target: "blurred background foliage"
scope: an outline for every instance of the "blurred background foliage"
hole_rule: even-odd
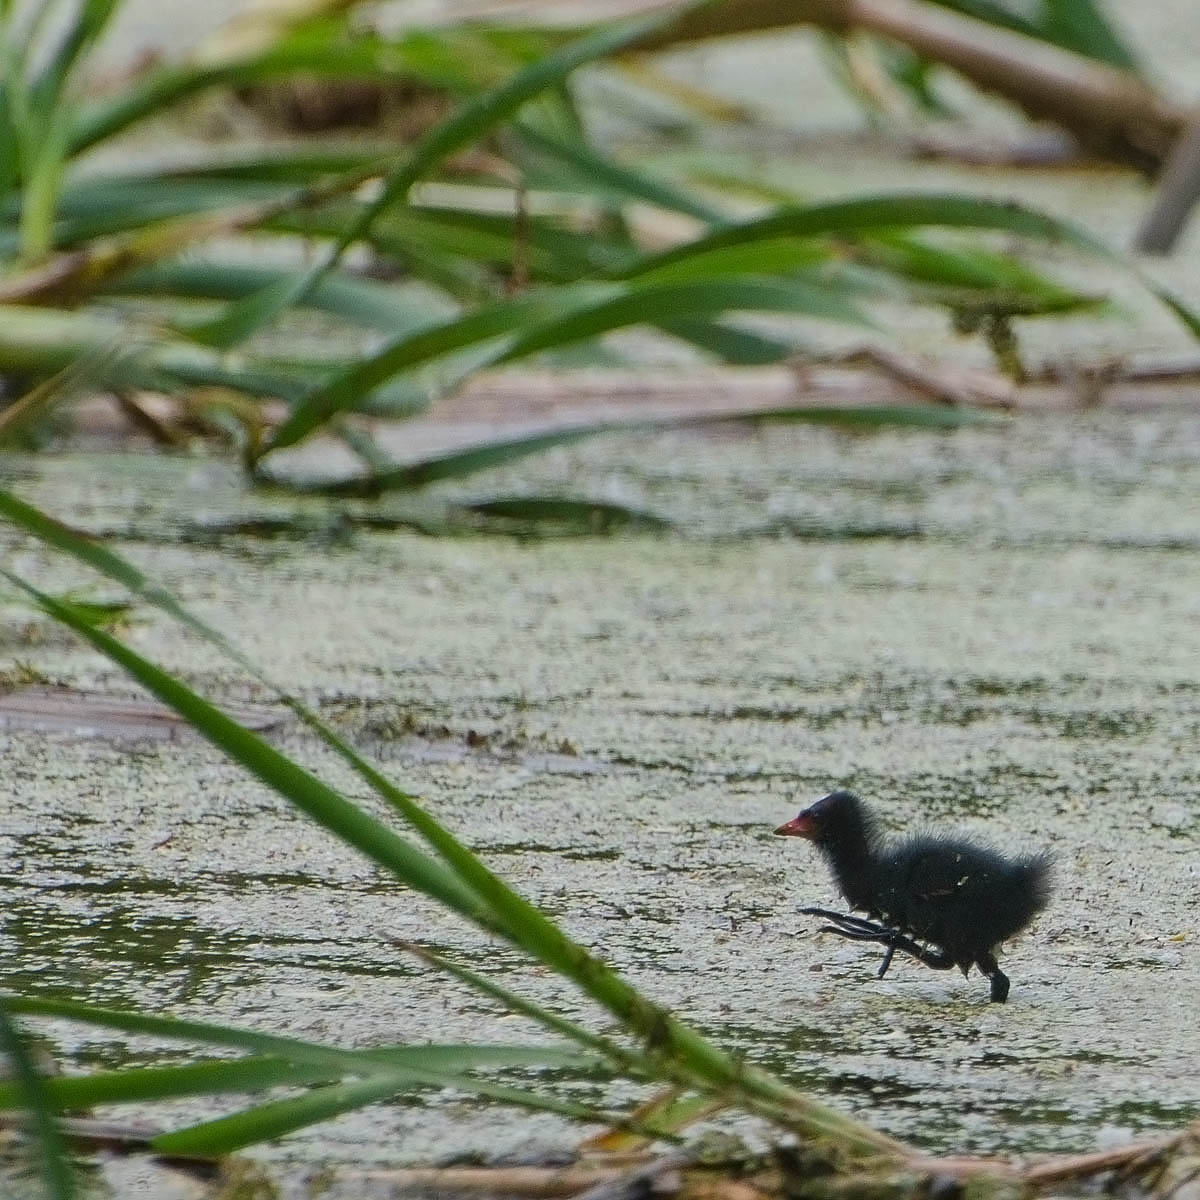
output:
[[[104,392],[166,447],[199,432],[230,439],[256,478],[362,496],[421,485],[544,448],[557,437],[507,438],[429,461],[394,463],[358,416],[401,419],[417,414],[485,368],[524,361],[563,367],[638,362],[673,344],[705,362],[758,366],[805,352],[814,320],[887,334],[879,301],[939,309],[991,341],[1002,365],[1015,370],[1012,322],[1094,309],[1105,301],[1027,263],[1020,247],[1040,240],[1104,258],[1110,252],[1075,228],[1015,205],[958,195],[871,194],[819,206],[747,172],[713,171],[700,154],[627,161],[597,135],[604,95],[577,92],[577,74],[602,62],[623,70],[627,87],[664,91],[652,67],[654,49],[806,19],[793,5],[626,5],[613,21],[577,18],[571,6],[458,5],[454,22],[384,30],[373,5],[333,1],[251,7],[186,55],[147,62],[105,87],[87,86],[90,58],[122,0],[22,5],[7,1],[0,10],[4,79],[0,97],[0,367],[5,386],[0,436],[10,444],[36,445],[77,397]],[[941,106],[922,45],[925,11],[951,10],[986,34],[1031,39],[1142,89],[1133,56],[1091,0],[1046,0],[1034,6],[960,0],[918,7],[913,29],[832,35],[846,5],[816,4],[808,17],[825,28],[841,82],[867,105],[879,105],[863,53],[918,107]],[[361,465],[352,475],[316,480],[270,469],[269,456],[321,432],[341,437]],[[201,123],[204,103],[255,113],[254,137],[177,136]],[[694,123],[734,119],[699,94],[671,88],[671,102]],[[896,422],[958,419],[900,406],[879,418]],[[598,419],[560,432],[570,440],[614,425]],[[144,397],[171,397],[170,420],[154,416]],[[614,330],[653,331],[634,353]]]

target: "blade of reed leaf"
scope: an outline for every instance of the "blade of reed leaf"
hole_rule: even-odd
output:
[[[849,300],[849,289],[834,281],[811,281],[795,277],[783,278],[744,276],[641,286],[575,312],[536,324],[522,331],[498,358],[497,363],[511,362],[546,349],[555,348],[630,325],[656,323],[660,317],[679,318],[716,315],[739,310],[796,314],[873,327],[875,323]]]
[[[40,1159],[42,1181],[51,1200],[74,1200],[75,1186],[66,1146],[56,1120],[55,1103],[35,1065],[22,1033],[9,1014],[13,1006],[0,997],[0,1047],[13,1077],[11,1102],[7,1107],[22,1107],[29,1113]]]
[[[404,337],[335,375],[296,404],[262,449],[258,457],[297,443],[339,412],[355,406],[367,392],[401,370],[479,342],[514,335],[475,364],[507,362],[545,349],[555,348],[627,325],[655,321],[661,317],[706,316],[741,308],[809,315],[870,325],[871,321],[848,300],[846,290],[801,279],[750,278],[641,286],[581,284],[537,292],[483,306],[465,316]],[[401,472],[390,486],[411,486],[447,476],[434,474],[414,480]],[[467,473],[456,466],[454,474]]]
[[[643,277],[720,249],[780,238],[809,237],[884,229],[897,230],[920,226],[937,226],[994,229],[1067,244],[1107,258],[1113,253],[1086,232],[1059,220],[1012,202],[986,200],[961,195],[900,193],[879,195],[805,206],[783,205],[751,220],[720,226],[692,242],[649,256],[620,275],[623,279]]]
[[[301,381],[277,368],[248,358],[228,356],[157,332],[142,322],[122,320],[91,311],[69,311],[20,305],[2,305],[3,318],[0,322],[0,371],[49,373],[61,370],[82,358],[97,356],[96,378],[113,387],[143,387],[154,390],[177,391],[189,384],[224,385],[255,396],[268,395],[292,400],[311,389],[311,383]],[[113,344],[121,347],[120,353],[106,357]]]
[[[622,1129],[634,1129],[654,1138],[658,1132],[622,1116],[587,1105],[466,1076],[444,1075],[416,1070],[402,1070],[351,1083],[335,1084],[317,1088],[301,1096],[267,1103],[155,1137],[150,1144],[158,1152],[171,1155],[216,1156],[279,1137],[349,1111],[392,1098],[398,1094],[418,1088],[449,1088],[525,1109],[558,1114],[574,1120],[598,1123],[611,1123]]]
[[[72,126],[70,147],[72,158],[144,119],[159,114],[183,100],[209,88],[263,85],[270,78],[308,72],[327,78],[351,77],[388,81],[413,77],[396,61],[395,48],[372,38],[331,38],[327,36],[303,37],[287,36],[264,48],[236,58],[161,64],[133,78],[126,86],[82,104]]]
[[[309,306],[355,323],[388,332],[394,338],[400,332],[410,332],[453,316],[453,306],[427,294],[417,299],[390,285],[333,272],[319,283],[307,299]],[[195,299],[239,299],[276,282],[287,273],[284,269],[241,263],[187,259],[149,265],[112,281],[103,291],[125,295],[185,297]]]
[[[329,1071],[337,1077],[355,1069],[354,1062],[359,1053],[293,1038],[230,1026],[133,1011],[111,1009],[91,1004],[30,996],[5,995],[4,1002],[12,1012],[33,1016],[74,1021],[129,1033],[198,1043],[236,1047],[258,1054]]]
[[[198,340],[227,347],[241,343],[289,307],[299,303],[340,259],[348,247],[365,236],[378,216],[394,204],[404,200],[413,184],[453,153],[474,142],[510,118],[526,102],[541,92],[560,85],[573,71],[590,62],[613,55],[642,36],[677,19],[680,13],[697,6],[695,0],[681,8],[610,27],[603,27],[530,64],[502,84],[470,100],[455,113],[429,130],[386,178],[379,194],[308,270],[230,306],[220,317],[190,330]]]
[[[33,599],[49,615],[68,626],[128,672],[159,699],[182,715],[204,736],[320,824],[413,887],[424,892],[489,931],[500,933],[576,982],[602,1003],[619,997],[618,1014],[633,1017],[638,1036],[664,1040],[652,1048],[669,1056],[669,1044],[679,1043],[721,1066],[720,1075],[725,1084],[745,1082],[741,1066],[671,1017],[665,1010],[643,999],[606,966],[568,938],[535,907],[517,896],[412,800],[346,747],[372,785],[432,844],[452,849],[452,873],[360,810],[309,773],[113,637],[87,624],[69,608],[2,566],[0,575]],[[796,1096],[784,1085],[771,1082],[777,1095]],[[483,893],[464,881],[472,877],[487,884]]]
[[[120,0],[83,0],[75,9],[72,18],[62,33],[56,47],[46,58],[36,79],[30,87],[30,104],[36,109],[46,110],[58,103],[74,66],[84,52],[97,39],[120,4]]]
[[[387,492],[417,489],[434,482],[466,476],[553,448],[607,433],[648,433],[685,427],[763,421],[823,424],[845,428],[871,429],[891,427],[950,429],[1001,419],[994,415],[946,405],[923,404],[903,406],[897,405],[791,408],[765,407],[711,415],[673,417],[655,421],[602,421],[508,439],[497,439],[379,471],[324,480],[286,481],[263,471],[258,476],[260,482],[301,493],[340,497],[375,498]]]
[[[692,318],[678,319],[660,319],[658,326],[664,331],[727,363],[734,365],[760,365],[778,362],[801,348],[802,344],[798,337],[789,340],[768,336],[724,322]]]
[[[591,228],[576,230],[555,221],[536,216],[472,211],[466,189],[458,189],[455,209],[410,205],[393,208],[375,222],[365,239],[381,254],[404,263],[412,273],[435,283],[434,277],[420,269],[427,254],[508,270],[512,265],[515,243],[521,240],[532,282],[568,282],[630,263],[639,256],[629,237]],[[281,216],[268,222],[266,228],[307,237],[334,237],[362,206],[337,204]]]
[[[152,1101],[185,1097],[263,1091],[273,1087],[319,1084],[341,1077],[331,1069],[257,1056],[229,1060],[221,1059],[161,1067],[144,1067],[56,1077],[45,1081],[47,1096],[58,1109],[79,1109],[103,1105]],[[20,1103],[19,1090],[9,1081],[0,1081],[0,1109],[9,1109]]]
[[[310,390],[292,409],[262,449],[261,455],[295,444],[338,413],[354,406],[371,390],[400,371],[470,345],[510,334],[516,329],[582,303],[598,292],[611,293],[606,286],[583,285],[530,294],[481,307],[466,315],[396,339],[380,351],[335,374],[333,378]]]
[[[654,1064],[638,1051],[618,1044],[539,1004],[425,947],[395,938],[394,944],[477,991],[497,1000],[512,1012],[527,1016],[543,1026],[596,1051],[633,1077],[654,1078]]]
[[[1019,260],[977,246],[952,248],[934,245],[917,237],[883,232],[860,237],[848,255],[868,269],[884,272],[887,279],[910,283],[934,285],[929,289],[918,287],[909,293],[918,296],[963,296],[970,291],[977,303],[1031,314],[1064,312],[1104,302],[1100,297],[1071,290],[1037,272]]]
[[[424,1045],[345,1052],[342,1068],[292,1062],[280,1057],[249,1055],[231,1059],[214,1059],[175,1065],[128,1068],[70,1076],[57,1076],[43,1080],[46,1096],[57,1110],[207,1095],[258,1092],[281,1086],[304,1086],[334,1082],[350,1075],[365,1076],[393,1075],[400,1070],[414,1070],[459,1082],[463,1071],[481,1067],[553,1067],[595,1070],[603,1061],[574,1050],[538,1046]],[[17,1081],[0,1080],[0,1109],[17,1108],[22,1102],[22,1087]]]
[[[591,192],[612,194],[627,199],[641,200],[671,211],[683,213],[706,223],[724,221],[726,213],[703,202],[690,193],[619,164],[597,152],[583,140],[570,142],[533,126],[529,122],[518,121],[514,130],[519,143],[523,143],[536,152],[571,168],[572,178]]]
[[[836,253],[816,240],[802,240],[792,237],[777,237],[729,246],[719,246],[705,252],[638,273],[636,277],[639,283],[677,284],[750,275],[781,275],[788,271],[809,270],[816,284],[828,286],[827,280],[819,273],[822,266],[834,260]],[[840,278],[834,277],[834,286],[841,288],[846,286]]]
[[[894,230],[922,226],[991,229],[1064,244],[1121,268],[1133,276],[1200,340],[1200,316],[1133,262],[1076,225],[1011,202],[995,201],[951,194],[885,194],[810,206],[785,206],[756,219],[720,227],[688,244],[646,257],[637,264],[614,273],[613,278],[636,279],[719,249],[783,237],[807,237],[881,229]]]
[[[1010,29],[1136,74],[1140,71],[1136,59],[1092,0],[1059,0],[1028,8],[1037,16],[1023,16],[1017,7],[991,0],[932,0],[936,4],[1000,27]]]
[[[238,724],[194,692],[107,633],[91,625],[68,605],[53,598],[2,566],[0,575],[33,599],[48,615],[68,626],[136,678],[145,688],[186,719],[195,729],[261,781],[277,791],[309,817],[377,863],[391,871],[399,881],[427,895],[491,932],[504,932],[503,923],[451,871],[373,818],[252,732]]]
[[[21,99],[16,132],[22,144],[20,170],[23,182],[18,223],[21,261],[36,264],[47,256],[53,244],[53,227],[59,194],[70,156],[71,124],[75,104],[66,87],[77,62],[103,30],[120,0],[83,0],[69,10],[55,46],[47,49],[39,43],[27,46],[26,66],[37,61],[38,68]],[[8,93],[11,100],[22,83],[18,76]]]
[[[352,1050],[239,1027],[133,1011],[112,1009],[86,1003],[20,995],[6,995],[1,998],[11,1012],[52,1019],[70,1020],[144,1036],[245,1049],[267,1060],[277,1060],[318,1069],[330,1077],[409,1068],[430,1071],[512,1065],[578,1065],[588,1061],[571,1047],[453,1043],[382,1046]]]

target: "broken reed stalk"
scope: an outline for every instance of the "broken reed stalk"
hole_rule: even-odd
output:
[[[650,1194],[682,1200],[824,1200],[919,1200],[934,1195],[961,1195],[965,1188],[973,1200],[1010,1200],[1063,1190],[1064,1186],[1091,1187],[1101,1178],[1110,1175],[1149,1193],[1165,1179],[1176,1183],[1196,1175],[1199,1122],[1173,1134],[1099,1152],[1058,1156],[1029,1166],[999,1158],[910,1156],[901,1166],[875,1172],[824,1169],[793,1148],[780,1148],[759,1157],[757,1162],[731,1155],[727,1161],[701,1162],[676,1152],[635,1162],[582,1161],[561,1166],[419,1167],[363,1171],[360,1178],[401,1191],[456,1192],[493,1196],[500,1194],[540,1200],[617,1200]]]
[[[680,20],[643,38],[633,49],[650,50],[685,42],[809,23],[843,33],[860,30],[899,42],[919,56],[954,69],[982,89],[1002,95],[1035,118],[1052,120],[1071,132],[1086,149],[1151,173],[1159,168],[1190,118],[1185,110],[1165,100],[1133,74],[1024,35],[917,0],[742,0],[737,4],[712,5],[684,15]]]
[[[1173,1133],[1096,1152],[1055,1156],[1029,1165],[1000,1158],[925,1155],[895,1142],[903,1153],[895,1159],[877,1159],[874,1167],[855,1157],[813,1155],[812,1147],[781,1146],[762,1155],[731,1151],[702,1162],[702,1152],[674,1151],[658,1156],[601,1155],[562,1165],[412,1167],[337,1173],[343,1181],[352,1176],[396,1189],[526,1197],[536,1200],[618,1200],[627,1195],[652,1193],[687,1200],[772,1200],[782,1196],[812,1200],[916,1200],[936,1194],[955,1195],[967,1187],[973,1200],[1012,1200],[1094,1183],[1107,1175],[1146,1194],[1168,1194],[1200,1177],[1200,1121]],[[153,1155],[153,1141],[161,1131],[140,1124],[61,1117],[58,1127],[77,1147]],[[0,1130],[24,1130],[29,1123],[26,1113],[0,1114]],[[207,1159],[214,1164],[234,1159]]]

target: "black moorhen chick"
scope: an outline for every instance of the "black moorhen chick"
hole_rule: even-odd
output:
[[[800,910],[834,923],[820,928],[854,940],[879,942],[887,948],[877,977],[883,978],[897,949],[938,970],[959,966],[965,977],[974,964],[990,979],[990,1000],[1005,1002],[1011,985],[995,960],[998,946],[1024,928],[1049,901],[1051,856],[1044,853],[1009,859],[988,848],[936,833],[916,835],[898,842],[887,842],[881,837],[873,816],[855,794],[839,790],[823,798],[774,831],[778,835],[811,839],[832,869],[839,890],[851,908],[866,912],[871,921],[814,907]]]

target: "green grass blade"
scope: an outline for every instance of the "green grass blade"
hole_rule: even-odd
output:
[[[747,366],[775,363],[796,352],[803,344],[798,337],[788,340],[768,336],[724,322],[693,318],[659,320],[659,326],[662,330],[729,364]]]
[[[403,332],[413,332],[438,320],[452,319],[454,310],[448,302],[440,306],[430,295],[415,299],[394,286],[333,272],[320,282],[306,300],[311,307],[354,323],[388,332],[394,338]],[[113,280],[104,290],[111,293],[152,297],[165,296],[204,299],[236,300],[276,283],[288,273],[283,269],[242,263],[189,259],[153,264]]]
[[[340,373],[299,402],[263,448],[262,455],[297,443],[340,412],[355,407],[370,390],[398,372],[468,346],[512,334],[512,339],[481,361],[506,362],[543,350],[560,347],[625,325],[655,321],[666,313],[673,317],[705,316],[741,308],[793,313],[871,324],[841,290],[800,279],[717,280],[692,283],[634,286],[586,284],[537,293],[484,306],[463,317],[407,336]],[[419,476],[400,472],[387,487],[412,486],[481,468],[448,461],[443,469],[431,465]],[[536,438],[530,440],[529,453],[539,448]]]
[[[747,277],[640,286],[601,302],[528,328],[499,357],[497,362],[508,362],[635,324],[655,324],[662,315],[678,318],[713,316],[739,310],[796,314],[871,327],[873,323],[848,297],[847,290],[830,281],[824,283],[796,278]]]
[[[340,794],[183,685],[108,634],[86,622],[70,608],[1,566],[0,575],[31,597],[49,615],[69,627],[129,673],[161,701],[174,709],[217,747],[328,830],[395,875],[397,879],[435,899],[488,930],[498,931],[496,919],[453,873],[345,799]]]
[[[604,1060],[557,1047],[470,1045],[426,1045],[343,1052],[342,1067],[295,1062],[280,1057],[249,1055],[233,1059],[215,1059],[176,1065],[128,1068],[73,1076],[58,1076],[42,1081],[48,1101],[58,1110],[225,1094],[260,1092],[283,1086],[307,1086],[338,1081],[347,1075],[392,1076],[403,1070],[460,1081],[464,1071],[481,1067],[570,1068],[594,1073]],[[22,1086],[16,1081],[0,1081],[0,1109],[17,1108],[22,1102]]]
[[[617,1114],[551,1096],[470,1077],[413,1070],[403,1070],[358,1081],[320,1087],[301,1096],[268,1103],[156,1137],[150,1143],[157,1152],[172,1155],[218,1156],[286,1135],[304,1127],[415,1089],[448,1088],[530,1110],[555,1113],[576,1120],[634,1128],[652,1136],[657,1132]]]
[[[13,1095],[8,1107],[22,1107],[29,1113],[41,1163],[41,1175],[47,1195],[53,1200],[73,1200],[75,1189],[67,1148],[56,1121],[54,1100],[32,1059],[22,1033],[10,1016],[11,1005],[0,998],[0,1048],[15,1082],[8,1085]]]
[[[826,281],[819,273],[821,268],[834,263],[836,255],[830,248],[815,240],[804,240],[789,236],[773,238],[768,237],[734,245],[717,246],[662,265],[635,269],[635,278],[639,284],[680,284],[713,280],[717,281],[745,275],[775,276],[794,271],[807,271],[822,283]],[[835,287],[845,287],[835,275],[833,282]]]
[[[633,169],[618,164],[596,152],[582,140],[570,142],[539,129],[526,122],[518,122],[515,132],[519,141],[534,151],[570,168],[574,179],[589,192],[612,195],[622,200],[638,200],[654,204],[665,209],[686,214],[706,223],[723,221],[726,213],[703,202],[690,193],[662,182]]]
[[[659,421],[605,421],[502,440],[494,440],[384,470],[330,480],[286,481],[262,471],[259,481],[301,493],[342,497],[373,498],[390,491],[412,490],[452,478],[460,478],[553,448],[607,433],[652,432],[688,426],[755,421],[810,423],[862,429],[897,427],[951,429],[997,419],[989,414],[943,405],[898,405],[791,408],[764,407],[721,414],[670,418]]]
[[[46,1081],[46,1093],[58,1109],[78,1109],[110,1104],[139,1103],[186,1097],[262,1091],[273,1087],[309,1085],[326,1082],[341,1075],[328,1068],[291,1063],[284,1060],[254,1056],[230,1060],[212,1060],[174,1066],[134,1068],[115,1071],[99,1071],[84,1075],[56,1077]],[[10,1082],[0,1082],[0,1108],[9,1108],[20,1102],[18,1091]]]
[[[404,1092],[433,1085],[425,1077],[402,1071],[353,1082],[319,1087],[301,1096],[267,1103],[155,1137],[151,1141],[152,1148],[160,1154],[205,1157],[225,1155],[252,1145],[283,1137],[300,1129],[350,1111],[389,1099]]]
[[[992,0],[932,0],[936,4],[1000,27],[1010,29],[1124,70],[1139,73],[1137,60],[1127,45],[1120,39],[1099,8],[1090,0],[1044,0],[1033,9],[1035,16],[1023,16],[1015,7]]]
[[[298,376],[247,357],[224,355],[173,337],[161,335],[140,321],[115,319],[107,314],[4,304],[0,330],[0,372],[47,374],[65,369],[81,358],[96,357],[96,379],[112,387],[139,387],[170,392],[183,390],[189,384],[223,385],[257,396],[276,396],[293,400],[311,388],[311,372],[306,372],[303,386]],[[109,354],[114,345],[122,348],[116,354]]]
[[[217,1024],[108,1008],[71,1001],[25,996],[8,995],[4,1001],[12,1012],[33,1016],[78,1021],[89,1025],[115,1029],[127,1033],[239,1048],[261,1055],[330,1071],[337,1076],[354,1069],[353,1063],[358,1053],[292,1038]]]
[[[66,168],[66,124],[63,114],[52,110],[46,117],[30,162],[25,165],[18,232],[19,256],[22,263],[35,265],[47,257],[53,247],[53,228],[60,187]]]
[[[1135,276],[1144,287],[1179,318],[1192,335],[1200,339],[1200,317],[1171,292],[1154,281],[1140,267],[1076,225],[1011,202],[994,201],[950,194],[886,194],[805,207],[787,206],[752,220],[722,227],[686,245],[646,258],[632,267],[617,272],[615,277],[633,279],[660,272],[721,249],[787,237],[812,237],[883,230],[894,232],[916,226],[983,229],[1013,233],[1053,243],[1060,243],[1114,265]]]
[[[485,306],[464,316],[403,337],[334,376],[331,380],[316,388],[295,405],[264,447],[262,454],[297,443],[340,412],[354,407],[373,389],[400,371],[460,349],[509,334],[539,317],[544,318],[595,293],[594,287],[581,292],[575,289],[557,289],[549,294],[537,293]]]
[[[582,1056],[578,1050],[565,1046],[442,1043],[377,1047],[352,1050],[220,1024],[103,1007],[79,1002],[9,994],[2,999],[11,1012],[44,1018],[68,1020],[143,1036],[245,1049],[267,1064],[279,1061],[323,1071],[327,1077],[405,1069],[454,1072],[483,1067],[518,1066],[593,1066],[598,1061]]]
[[[46,111],[58,105],[72,70],[83,54],[99,37],[120,4],[120,0],[84,0],[75,7],[74,16],[64,31],[56,48],[47,58],[37,78],[31,87],[31,103],[35,108]]]
[[[613,55],[646,34],[677,18],[677,10],[598,30],[531,64],[500,86],[478,96],[424,135],[399,166],[388,175],[378,197],[372,201],[310,269],[233,305],[219,318],[191,331],[195,336],[213,345],[237,345],[288,308],[300,302],[339,260],[348,247],[365,236],[381,213],[405,198],[413,185],[447,157],[476,141],[507,120],[538,93],[560,85],[571,72],[590,62]]]
[[[397,940],[396,945],[436,968],[450,975],[474,990],[497,1000],[509,1011],[529,1017],[541,1025],[597,1052],[632,1076],[654,1077],[653,1063],[638,1051],[629,1049],[572,1021],[425,947]]]
[[[569,282],[624,266],[638,259],[639,253],[627,233],[589,227],[579,232],[550,217],[474,210],[471,196],[460,188],[456,208],[407,205],[391,209],[375,222],[366,239],[380,254],[397,260],[428,282],[437,282],[425,265],[427,256],[434,254],[449,261],[462,260],[459,270],[480,264],[504,273],[512,269],[515,250],[519,243],[532,282]],[[306,236],[335,237],[362,208],[357,205],[332,203],[318,209],[283,215],[268,223],[270,229]]]

